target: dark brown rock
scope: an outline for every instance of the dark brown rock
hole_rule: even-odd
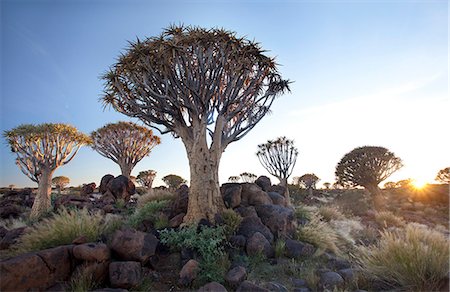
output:
[[[76,245],[83,244],[88,242],[88,240],[86,236],[80,236],[76,238],[72,241],[72,244]]]
[[[119,175],[110,181],[107,186],[108,189],[115,198],[116,200],[121,199],[125,201],[126,202],[128,202],[131,196],[131,195],[135,194],[135,186],[133,182],[128,178],[122,175]]]
[[[75,207],[79,209],[86,207],[91,203],[88,197],[84,197],[77,195],[66,195],[62,196],[58,196],[54,202],[54,206],[55,210],[60,208],[61,207]]]
[[[267,192],[275,192],[283,196],[284,196],[286,189],[286,187],[279,185],[273,185],[268,188]]]
[[[258,217],[254,206],[250,206],[246,207],[241,206],[235,209],[234,209],[242,218],[249,217]]]
[[[313,245],[295,240],[287,239],[285,242],[286,257],[293,258],[300,259],[304,257],[312,256],[315,253],[316,249]]]
[[[181,213],[187,213],[188,201],[189,189],[187,185],[181,185],[176,191],[176,198],[171,207],[171,217],[173,217]]]
[[[241,266],[238,266],[228,271],[225,277],[225,281],[227,282],[230,287],[234,288],[238,287],[241,283],[241,282],[245,280],[247,275],[246,270],[245,268]]]
[[[154,255],[159,240],[152,234],[142,232],[127,228],[126,229],[118,230],[113,234],[112,242],[110,246],[111,249],[120,259],[125,260],[138,261],[144,263],[149,259],[149,257]]]
[[[262,224],[261,219],[258,217],[244,217],[236,233],[237,235],[241,235],[245,236],[248,240],[254,233],[258,232],[264,235],[267,240],[271,243],[273,242],[274,238],[274,237],[269,228]]]
[[[45,250],[35,253],[29,253],[5,260],[0,262],[0,271],[1,275],[0,288],[1,291],[17,291],[40,290],[45,290],[60,281],[64,281],[68,279],[72,271],[72,262],[70,256],[70,251],[73,246],[61,246],[54,248]]]
[[[272,200],[273,202],[273,204],[277,205],[286,206],[286,201],[285,197],[276,192],[268,192],[268,194]]]
[[[241,194],[241,205],[245,206],[250,205],[256,206],[258,205],[269,204],[273,204],[273,202],[269,195],[265,192],[257,185],[253,183],[243,183],[245,184],[241,184],[242,189]]]
[[[78,245],[73,248],[73,254],[75,258],[80,260],[92,262],[101,262],[109,260],[111,258],[110,251],[107,245],[103,243],[86,243],[84,244]]]
[[[0,218],[4,219],[11,218],[18,218],[21,214],[23,212],[21,207],[17,205],[13,204],[7,204],[9,205],[1,206],[0,207]]]
[[[120,288],[129,289],[138,286],[142,281],[142,271],[140,262],[128,261],[124,262],[114,262],[110,263],[109,268],[109,279],[112,287],[116,288]]]
[[[291,237],[296,229],[296,223],[294,211],[292,208],[287,208],[282,206],[276,205],[260,205],[255,207],[257,213],[263,224],[268,227],[273,234],[278,237]]]
[[[0,241],[0,250],[8,249],[10,246],[16,244],[20,238],[26,231],[26,227],[19,227],[21,228],[17,228],[9,230],[5,235]]]
[[[109,174],[102,176],[99,188],[99,192],[102,194],[104,194],[108,189],[108,185],[111,180],[114,179],[114,176],[110,174]]]
[[[247,281],[243,281],[236,291],[237,292],[269,292],[269,290],[265,289],[254,284],[249,281],[245,280]]]
[[[246,240],[245,236],[241,235],[234,235],[230,237],[229,242],[230,243],[232,247],[237,248],[244,248],[246,244]]]
[[[93,181],[92,183],[86,184],[81,187],[80,195],[83,196],[85,196],[93,193],[96,187],[96,185]]]
[[[205,285],[200,288],[199,288],[198,292],[227,292],[227,290],[224,286],[217,282],[211,282]]]
[[[181,213],[177,215],[170,219],[169,223],[169,227],[174,228],[179,227],[183,221],[183,219],[185,215],[185,213]]]
[[[180,272],[179,277],[179,284],[185,286],[189,285],[197,276],[197,274],[199,270],[199,263],[195,260],[191,259],[183,266]]]
[[[228,183],[221,186],[221,191],[222,197],[227,208],[234,208],[238,207],[241,203],[241,194],[242,188],[240,184],[234,183]]]
[[[256,179],[255,184],[257,184],[262,190],[267,192],[271,186],[272,185],[270,180],[271,179],[266,176],[261,176]]]
[[[320,275],[319,287],[326,289],[333,290],[343,286],[344,284],[344,280],[341,275],[335,272],[329,271],[330,272],[325,272],[321,274]]]
[[[268,258],[273,256],[274,252],[269,241],[265,238],[265,236],[258,232],[256,232],[247,240],[246,249],[247,254],[250,256],[261,254],[265,255]]]

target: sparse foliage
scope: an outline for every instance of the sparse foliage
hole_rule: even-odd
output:
[[[359,147],[346,154],[337,165],[335,173],[337,182],[341,185],[346,186],[361,186],[367,189],[370,193],[376,197],[381,194],[378,184],[389,177],[393,173],[402,167],[402,161],[386,148],[382,147],[368,146]]]
[[[397,183],[393,182],[387,182],[384,184],[384,188],[387,189],[393,189],[397,187]]]
[[[64,176],[57,176],[59,177],[54,177],[52,180],[52,185],[54,185],[57,189],[59,194],[61,194],[61,191],[70,183],[70,179],[68,177]]]
[[[315,189],[316,189],[316,183],[320,180],[315,174],[311,173],[307,173],[299,177],[294,177],[294,184],[301,186],[308,190],[310,197],[312,194],[312,190]]]
[[[146,170],[148,171],[143,171],[139,172],[138,176],[136,177],[136,181],[142,186],[146,188],[147,188],[148,192],[151,190],[154,179],[156,175],[156,171],[152,170]]]
[[[187,182],[186,180],[179,176],[174,174],[170,174],[162,178],[163,182],[167,185],[169,189],[173,191],[177,189],[183,184]]]
[[[254,183],[256,181],[257,177],[256,175],[252,173],[245,172],[240,174],[240,180],[241,178],[242,182],[249,183]]]
[[[266,143],[258,145],[258,150],[256,154],[259,160],[265,169],[272,175],[276,177],[280,180],[281,185],[286,187],[285,198],[289,205],[290,203],[289,192],[287,186],[287,179],[291,174],[295,165],[298,154],[298,151],[294,144],[293,140],[290,140],[285,137],[280,137],[275,140],[270,140]]]
[[[11,151],[17,155],[16,159],[16,163],[24,174],[28,176],[33,181],[38,183],[38,192],[33,205],[30,217],[36,218],[47,212],[51,207],[51,202],[50,198],[51,192],[52,177],[54,172],[57,168],[70,162],[74,157],[82,146],[91,143],[91,139],[83,133],[79,132],[76,128],[66,124],[57,124],[45,123],[39,125],[25,124],[4,132],[4,136],[11,147]]]
[[[106,158],[110,159],[119,165],[123,176],[130,178],[131,172],[138,162],[142,160],[145,156],[149,155],[153,148],[160,143],[159,137],[154,135],[152,130],[142,126],[129,122],[119,122],[117,123],[110,123],[92,132],[91,135],[93,141],[92,148]]]
[[[222,29],[206,29],[195,27],[172,26],[165,30],[160,36],[134,42],[105,75],[105,93],[103,100],[105,104],[128,116],[138,118],[149,126],[157,129],[162,133],[170,132],[176,137],[180,137],[184,143],[188,156],[191,174],[188,211],[185,217],[186,222],[193,223],[202,218],[207,218],[214,222],[214,216],[224,208],[219,188],[218,169],[221,156],[228,144],[242,138],[261,120],[268,111],[276,96],[288,90],[288,81],[282,79],[277,70],[275,60],[265,56],[259,45]]]
[[[450,167],[445,167],[447,168],[442,169],[438,172],[436,177],[435,180],[441,183],[448,184],[450,183]]]
[[[232,183],[236,183],[240,181],[240,176],[230,176],[228,179],[228,181]]]
[[[327,190],[330,189],[331,183],[327,182],[324,182],[323,185]]]

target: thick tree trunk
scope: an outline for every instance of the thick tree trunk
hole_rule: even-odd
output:
[[[32,208],[30,216],[31,219],[36,219],[38,218],[47,212],[51,210],[52,207],[51,202],[51,182],[53,174],[53,170],[43,170],[38,183],[38,190]]]
[[[280,185],[284,187],[285,187],[285,191],[284,195],[287,207],[288,206],[292,205],[291,204],[290,196],[289,191],[288,183],[287,182],[287,178],[282,178],[284,179],[280,179]]]
[[[122,175],[128,177],[126,178],[130,178],[132,169],[133,169],[133,166],[123,163],[124,164],[119,164],[121,171]]]
[[[377,210],[381,210],[384,208],[383,203],[382,191],[381,190],[377,185],[367,185],[366,187],[365,185],[366,190],[371,194],[373,202],[374,208]]]
[[[311,197],[313,196],[313,189],[314,188],[310,187],[308,189],[308,196]]]
[[[222,152],[219,148],[212,150],[208,149],[206,142],[206,137],[200,137],[193,143],[185,143],[189,160],[190,170],[190,182],[188,206],[187,213],[183,220],[187,225],[195,224],[202,219],[206,219],[211,222],[215,222],[215,215],[222,212],[225,207],[220,191],[218,172],[219,165]]]

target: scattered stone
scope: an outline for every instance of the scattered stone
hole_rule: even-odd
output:
[[[183,221],[183,219],[185,215],[185,213],[181,213],[175,216],[171,219],[170,219],[169,223],[169,227],[174,228],[179,227]]]
[[[116,288],[120,288],[129,289],[138,286],[142,281],[142,276],[141,265],[139,262],[131,261],[127,261],[123,262],[112,262],[109,266],[109,279],[112,287]]]
[[[131,195],[135,194],[135,186],[133,182],[128,178],[126,176],[120,175],[110,181],[107,186],[108,189],[115,198],[116,200],[121,199],[125,201],[123,202],[128,202],[130,199]]]
[[[257,213],[263,224],[268,227],[273,234],[278,237],[288,237],[292,236],[296,228],[295,214],[293,209],[277,205],[260,205],[255,207]]]
[[[276,192],[268,192],[269,197],[272,199],[273,203],[273,204],[283,206],[287,206],[285,197],[281,195]]]
[[[238,287],[241,283],[241,282],[245,280],[247,275],[246,270],[245,268],[241,266],[237,266],[229,271],[228,272],[225,276],[225,280],[228,284],[230,287],[234,288]]]
[[[265,284],[265,288],[272,292],[288,292],[288,289],[283,285],[279,283],[275,282],[269,282]]]
[[[19,227],[21,228],[17,228],[9,230],[3,237],[0,242],[0,250],[8,249],[10,246],[16,244],[20,238],[26,231],[26,228],[28,227]]]
[[[242,218],[249,217],[258,217],[254,206],[250,206],[246,207],[241,206],[235,209],[235,210]]]
[[[224,286],[217,282],[211,282],[205,285],[200,288],[199,288],[198,292],[227,292],[227,290]]]
[[[293,286],[297,287],[298,288],[307,287],[307,285],[308,285],[306,281],[302,279],[292,279],[292,282]]]
[[[269,177],[265,176],[261,176],[256,179],[255,184],[257,184],[263,191],[267,192],[271,186],[272,185]]]
[[[241,205],[246,206],[251,205],[256,206],[258,205],[273,204],[273,202],[269,195],[265,192],[257,185],[253,183],[243,183],[245,184],[241,184],[242,189],[241,194]]]
[[[183,266],[180,272],[179,277],[179,284],[184,286],[188,286],[197,276],[197,274],[199,270],[199,264],[200,263],[195,260],[191,259]]]
[[[187,213],[189,191],[189,189],[187,185],[182,185],[176,190],[175,195],[176,193],[176,198],[174,202],[172,203],[171,210],[170,215],[171,213],[171,218],[181,213]]]
[[[283,196],[284,196],[284,195],[286,191],[286,187],[279,185],[272,185],[272,186],[268,188],[267,192],[275,192]]]
[[[221,188],[222,196],[226,207],[229,208],[234,208],[240,206],[241,202],[241,193],[242,189],[241,185],[237,184],[228,184],[226,185],[231,185],[224,188]]]
[[[347,269],[342,269],[337,272],[342,276],[342,277],[345,281],[345,282],[349,283],[353,281],[355,278],[355,273],[354,269],[350,268],[345,268]]]
[[[86,184],[81,187],[80,195],[83,196],[85,196],[93,193],[96,187],[96,185],[93,181],[92,183]]]
[[[311,244],[298,241],[289,239],[288,238],[285,242],[285,244],[286,256],[290,258],[301,259],[299,258],[310,256],[314,254],[316,250],[316,248],[312,245]]]
[[[237,288],[236,292],[266,292],[270,291],[266,289],[258,286],[246,280],[247,281],[243,281],[239,287]]]
[[[146,233],[134,230],[135,229],[126,228],[125,229],[117,230],[113,235],[112,242],[110,246],[111,249],[120,259],[125,260],[138,261],[144,263],[149,259],[149,257],[154,255],[157,246],[159,241],[153,234]]]
[[[344,280],[341,275],[335,272],[329,272],[321,273],[320,276],[319,286],[325,289],[328,289],[333,290],[337,288],[338,288],[344,284]]]
[[[237,235],[241,235],[245,236],[248,240],[254,233],[258,232],[264,235],[267,240],[271,243],[273,242],[274,238],[274,237],[269,228],[262,223],[260,218],[258,217],[244,217],[236,233]]]
[[[110,174],[109,174],[102,176],[99,188],[99,192],[102,194],[106,193],[106,192],[108,189],[108,185],[114,178],[114,176]]]
[[[246,250],[248,255],[250,256],[254,255],[261,254],[261,253],[267,257],[267,258],[272,257],[274,252],[269,241],[268,241],[264,235],[259,232],[255,232],[247,241]]]
[[[76,245],[83,244],[88,242],[88,240],[86,236],[80,236],[76,238],[72,241],[72,244]]]
[[[14,218],[18,218],[21,214],[23,212],[21,207],[17,205],[13,204],[7,204],[9,205],[1,206],[0,207],[0,218],[3,219]]]
[[[234,235],[230,237],[229,242],[233,247],[238,248],[244,248],[246,244],[246,240],[245,236],[241,235]]]
[[[111,258],[109,249],[107,245],[103,243],[87,243],[78,245],[73,248],[73,254],[75,258],[80,260],[92,262],[94,261],[99,262],[107,261]]]

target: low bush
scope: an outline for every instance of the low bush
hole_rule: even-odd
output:
[[[137,203],[137,208],[141,208],[142,207],[148,203],[156,201],[171,201],[175,200],[176,196],[176,195],[168,190],[164,189],[152,189],[150,193],[147,193],[139,197]]]
[[[327,221],[336,220],[341,220],[345,219],[345,217],[337,208],[333,207],[326,206],[322,206],[318,208],[318,213],[322,216],[323,220]]]
[[[30,231],[22,236],[19,243],[16,248],[18,253],[40,250],[61,245],[69,244],[76,238],[80,236],[85,236],[88,241],[95,241],[99,238],[103,231],[105,226],[103,222],[103,216],[99,213],[89,213],[87,209],[69,211],[63,208],[51,218],[47,218],[35,224]]]
[[[355,258],[362,271],[370,278],[380,281],[393,288],[399,288],[412,291],[434,291],[439,289],[442,282],[448,276],[449,270],[449,240],[439,232],[425,228],[416,224],[409,224],[404,228],[400,228],[393,231],[383,231],[378,244],[365,247],[359,247],[357,255]]]
[[[276,258],[280,258],[284,256],[286,251],[286,244],[284,240],[282,239],[278,239],[276,242],[274,247],[275,255]]]
[[[238,213],[231,209],[227,209],[222,212],[223,225],[225,234],[225,236],[228,238],[233,235],[234,235],[243,219]]]
[[[94,280],[93,275],[91,270],[87,269],[84,268],[84,266],[80,266],[73,274],[67,291],[75,292],[79,292],[90,291],[95,290],[95,288],[98,288],[99,284]]]
[[[297,219],[302,220],[310,220],[315,209],[316,208],[309,207],[304,205],[300,205],[295,208],[295,215]]]
[[[405,225],[405,221],[401,218],[395,215],[392,212],[388,211],[383,211],[375,213],[375,220],[377,224],[381,227],[385,228],[392,227],[400,227]]]
[[[149,220],[155,224],[155,222],[159,221],[161,216],[160,212],[169,205],[169,201],[161,200],[163,201],[156,200],[150,201],[145,204],[139,208],[138,207],[130,217],[127,222],[127,224],[134,228],[137,228],[141,222],[145,220]],[[161,226],[166,227],[167,226]]]

